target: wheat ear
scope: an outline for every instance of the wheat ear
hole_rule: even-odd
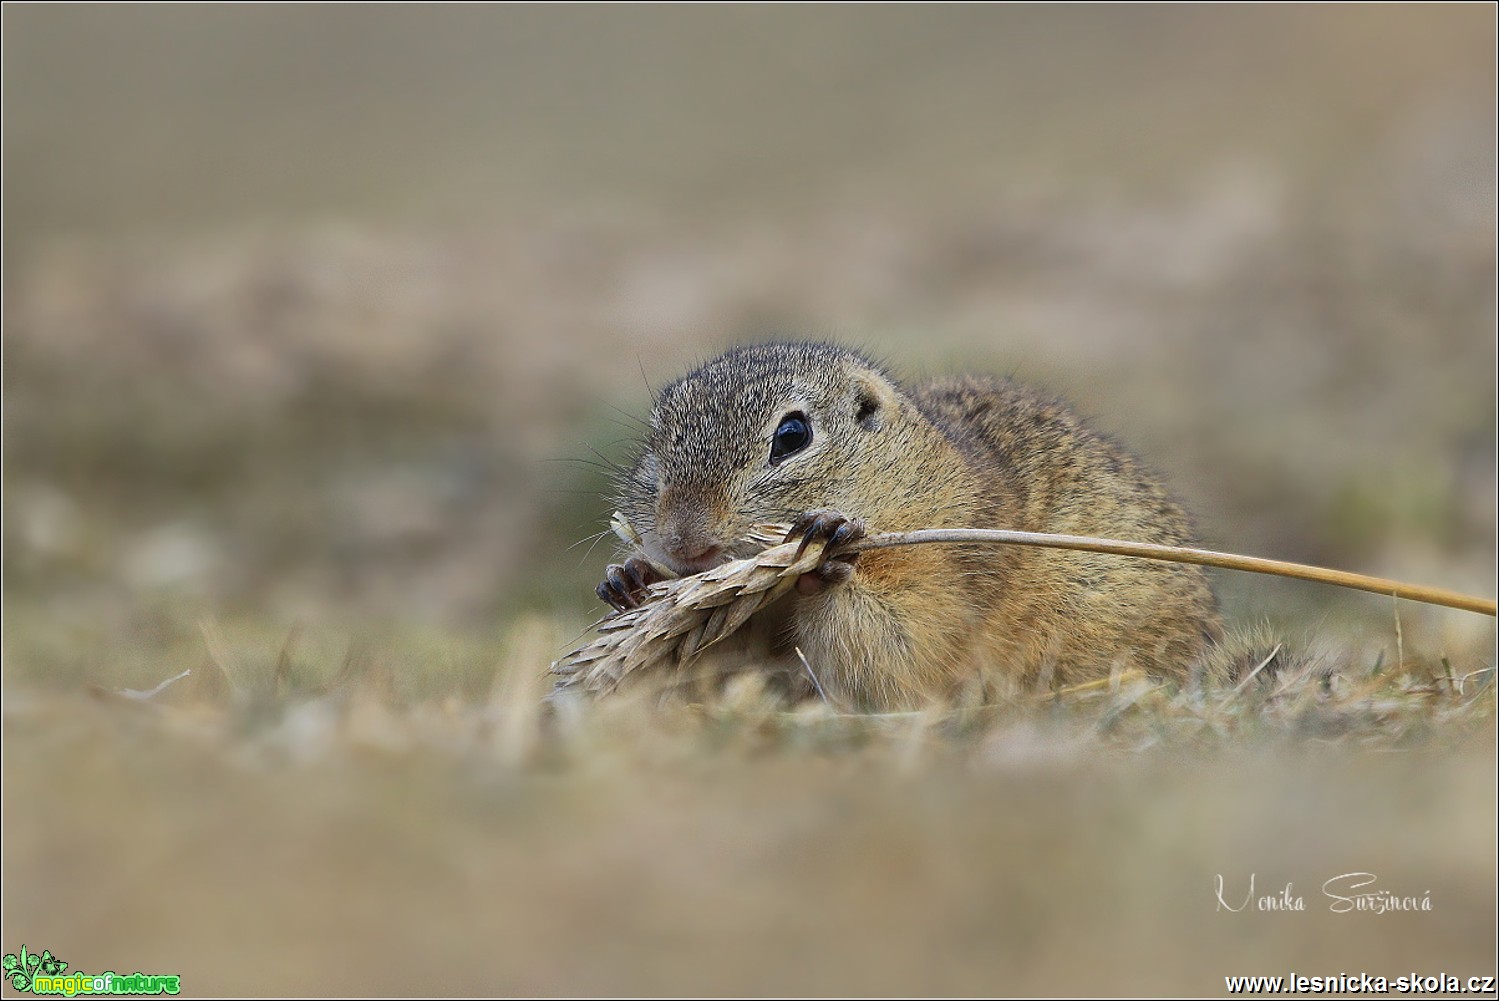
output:
[[[626,675],[646,669],[685,664],[705,648],[733,633],[760,609],[788,592],[801,574],[816,570],[824,559],[825,542],[804,546],[798,541],[768,548],[754,557],[732,561],[699,574],[652,584],[641,607],[605,617],[596,624],[598,637],[551,665],[558,690],[575,686],[595,694],[612,691]]]

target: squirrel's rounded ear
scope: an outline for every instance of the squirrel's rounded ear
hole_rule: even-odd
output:
[[[866,430],[873,431],[879,430],[883,426],[886,410],[894,404],[896,392],[894,387],[886,379],[876,374],[860,374],[855,380],[853,400],[855,422]]]

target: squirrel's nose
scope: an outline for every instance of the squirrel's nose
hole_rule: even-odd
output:
[[[682,519],[674,519],[665,525],[659,535],[659,542],[665,561],[677,574],[686,575],[700,572],[722,563],[725,556],[723,543],[704,525],[686,522]]]
[[[677,573],[683,575],[694,574],[718,565],[726,559],[724,538],[719,531],[718,505],[695,496],[686,495],[679,489],[667,490],[660,501],[657,539],[664,561]]]

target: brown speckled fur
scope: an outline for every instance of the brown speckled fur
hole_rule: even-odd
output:
[[[871,360],[824,343],[776,343],[731,350],[667,387],[660,393],[640,456],[621,487],[620,508],[643,536],[643,554],[671,566],[674,553],[712,543],[727,557],[753,554],[743,535],[751,523],[793,521],[805,511],[827,507],[864,522],[870,533],[937,527],[994,527],[1191,545],[1190,521],[1157,480],[1120,446],[1086,427],[1067,406],[1004,380],[969,376],[903,388]],[[805,674],[790,648],[799,647],[829,695],[847,704],[874,709],[911,708],[939,698],[980,697],[1075,683],[1133,666],[1176,680],[1187,678],[1222,631],[1203,572],[1191,566],[1016,546],[923,545],[873,551],[860,555],[850,578],[811,595],[795,594],[738,644],[709,653],[728,664],[749,652],[789,678]],[[810,446],[776,465],[768,462],[771,438],[782,417],[796,410],[807,414],[814,432]]]

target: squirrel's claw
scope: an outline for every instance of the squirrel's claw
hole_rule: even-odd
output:
[[[623,612],[639,607],[650,585],[665,579],[648,561],[633,556],[622,565],[612,564],[607,567],[605,580],[598,585],[596,592],[599,598],[617,610]]]
[[[836,510],[820,509],[806,512],[798,518],[787,534],[786,541],[801,540],[797,553],[798,559],[812,543],[819,539],[826,539],[825,551],[864,537],[867,529],[861,520],[851,519]],[[802,575],[798,580],[797,590],[804,594],[815,593],[827,585],[845,582],[851,577],[858,554],[851,553],[825,558],[816,570]]]
[[[798,558],[811,543],[820,538],[825,539],[829,549],[854,541],[865,536],[866,528],[861,520],[851,519],[839,511],[828,509],[818,509],[805,512],[794,523],[787,534],[785,541],[789,542],[801,537],[801,543],[798,549]],[[854,554],[850,554],[846,559],[852,559]]]

